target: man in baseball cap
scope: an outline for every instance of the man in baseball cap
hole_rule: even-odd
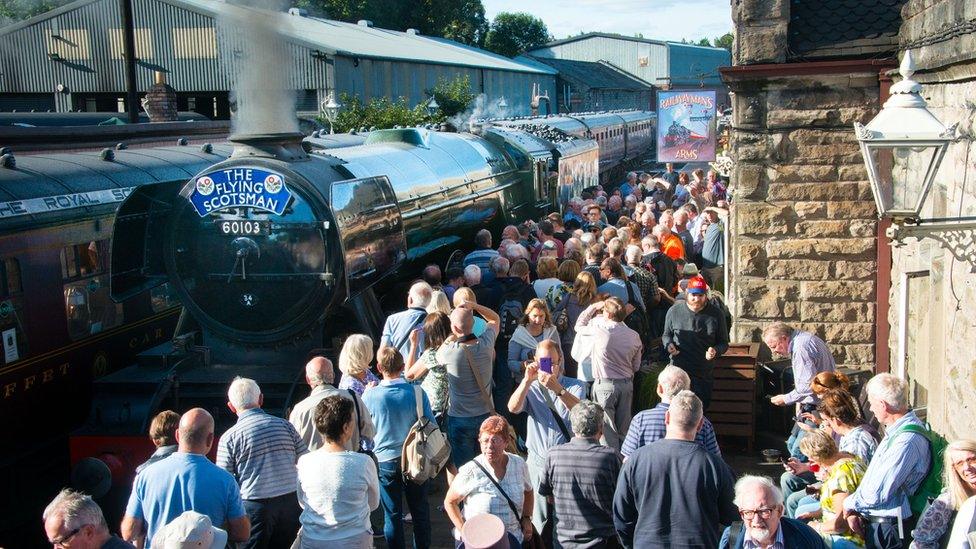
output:
[[[194,511],[187,511],[159,530],[153,538],[152,545],[154,549],[222,549],[226,546],[228,537],[227,531],[214,527],[209,517]]]
[[[729,343],[726,319],[722,313],[708,298],[708,287],[703,277],[698,275],[688,279],[685,302],[678,301],[667,312],[663,336],[663,343],[671,357],[671,363],[685,370],[691,379],[691,389],[702,401],[704,410],[710,403],[713,381],[712,371],[714,366],[712,361],[726,351]]]

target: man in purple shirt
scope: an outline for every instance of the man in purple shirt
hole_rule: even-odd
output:
[[[603,301],[593,303],[579,316],[575,328],[577,337],[587,337],[593,378],[593,399],[605,409],[609,421],[605,427],[603,443],[619,451],[624,436],[629,428],[633,395],[633,378],[640,366],[642,344],[639,335],[623,322],[627,314],[624,304],[620,299],[613,297]],[[603,313],[600,317],[594,318],[598,313]]]
[[[798,404],[809,404],[814,406],[819,402],[810,386],[813,379],[818,373],[834,371],[836,367],[833,357],[826,343],[814,334],[797,330],[782,322],[776,322],[763,329],[763,341],[775,354],[791,358],[794,377],[794,389],[788,393],[771,397],[771,401],[774,405],[783,406]]]

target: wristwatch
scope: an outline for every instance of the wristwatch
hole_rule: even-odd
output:
[[[564,387],[557,393],[557,397],[562,397],[566,392],[566,388]]]

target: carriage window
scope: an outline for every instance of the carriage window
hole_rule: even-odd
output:
[[[2,351],[2,364],[10,364],[27,356],[27,344],[21,315],[22,311],[23,292],[20,266],[18,260],[13,258],[0,260],[0,335]]]
[[[123,322],[123,308],[121,303],[114,303],[109,295],[108,274],[108,239],[72,245],[62,249],[61,260],[64,285],[64,301],[69,335],[74,340],[81,339],[119,325]]]

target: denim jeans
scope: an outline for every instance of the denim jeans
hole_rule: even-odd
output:
[[[379,476],[381,504],[384,514],[384,536],[390,549],[405,549],[405,543],[403,525],[403,500],[405,496],[409,510],[412,516],[415,548],[425,549],[431,545],[431,530],[428,500],[428,482],[418,485],[403,478],[399,459],[379,463]]]
[[[469,417],[448,417],[448,427],[447,436],[452,450],[451,459],[456,467],[460,467],[478,455],[480,451],[478,440],[478,435],[481,424],[490,414],[484,414],[479,416]]]

